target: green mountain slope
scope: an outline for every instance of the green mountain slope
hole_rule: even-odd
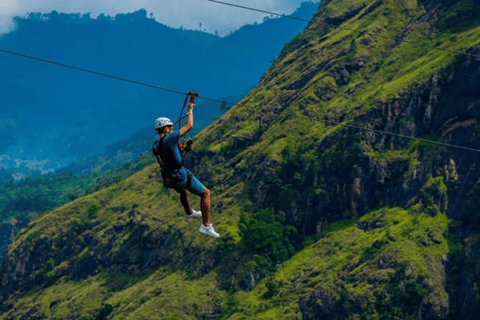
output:
[[[478,134],[480,71],[480,1],[389,1],[325,0],[306,31],[289,44],[252,93],[199,134],[196,153],[187,158],[188,165],[212,191],[213,223],[223,238],[217,241],[197,233],[199,223],[186,224],[176,192],[161,187],[156,165],[149,166],[124,181],[74,201],[34,220],[11,244],[0,275],[1,319],[440,319],[478,319],[480,268],[480,202],[475,195],[480,191],[479,153],[349,127],[345,124],[480,149]],[[325,27],[324,23],[339,24],[344,28],[368,30],[366,34]],[[470,54],[462,54],[432,49],[433,45]],[[421,47],[411,45],[411,41],[423,43]]]

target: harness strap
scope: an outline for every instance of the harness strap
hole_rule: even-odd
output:
[[[156,158],[161,168],[166,168],[165,164],[161,157],[159,149],[162,148],[163,148],[163,141],[164,137],[158,141],[158,140],[153,143],[152,151]],[[157,148],[156,146],[157,142],[159,142],[159,146]]]
[[[190,174],[188,174],[187,177],[187,182],[184,189],[189,189],[191,185],[192,181]]]
[[[165,166],[161,158],[157,153],[157,149],[156,146],[157,142],[156,140],[153,144],[152,148],[152,152],[155,156],[161,168],[164,168]]]
[[[161,168],[165,170],[165,172],[170,174],[174,173],[178,170],[184,166],[182,164],[177,167],[172,169],[166,167],[165,162],[162,158],[162,154],[161,150],[163,150],[163,145],[165,136],[158,140],[158,146],[159,147],[155,148],[157,141],[154,142],[153,147],[153,152],[157,159],[158,163],[159,163]]]

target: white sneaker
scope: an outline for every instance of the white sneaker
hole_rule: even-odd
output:
[[[214,238],[219,238],[220,236],[214,229],[212,224],[211,224],[207,227],[206,227],[202,224],[199,230],[200,232],[209,236],[216,237]]]
[[[188,223],[189,222],[193,220],[193,218],[198,217],[202,217],[202,215],[201,211],[196,211],[196,210],[192,208],[192,214],[190,215],[185,215],[185,219]]]

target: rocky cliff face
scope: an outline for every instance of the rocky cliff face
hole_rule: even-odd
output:
[[[3,262],[3,257],[4,259],[7,249],[8,245],[12,240],[13,242],[14,234],[15,230],[12,224],[8,223],[7,223],[0,226],[0,262]]]
[[[20,230],[28,225],[31,220],[31,215],[27,215],[19,218],[11,222],[4,223],[0,225],[0,268],[3,263],[3,260],[6,254],[8,246],[14,239],[15,234]]]
[[[466,319],[476,319],[479,299],[478,285],[480,280],[478,267],[479,257],[478,225],[480,204],[476,196],[480,191],[480,171],[477,165],[480,156],[480,152],[415,141],[400,136],[417,137],[479,150],[480,146],[478,126],[480,105],[480,58],[468,56],[460,58],[447,68],[432,75],[428,81],[416,84],[410,89],[387,101],[378,101],[368,111],[358,115],[352,124],[360,129],[350,127],[335,134],[330,135],[318,144],[308,146],[308,151],[299,149],[282,163],[268,157],[263,158],[260,165],[251,170],[238,170],[236,161],[225,162],[233,171],[232,177],[239,179],[227,182],[234,184],[244,179],[250,187],[249,195],[252,202],[259,208],[273,207],[286,213],[287,222],[306,235],[314,234],[335,221],[346,217],[357,218],[373,209],[385,206],[410,208],[421,203],[430,215],[435,216],[441,212],[462,223],[464,227],[449,235],[453,239],[461,239],[463,253],[444,256],[439,272],[443,274],[441,283],[446,287],[448,276],[450,300],[434,300],[426,304],[422,316],[427,319],[446,319],[451,313]],[[347,312],[343,313],[331,292],[315,292],[303,302],[303,312],[317,319],[344,319],[352,315]],[[261,141],[261,134],[257,133],[248,138],[237,138],[232,146],[235,154],[240,143],[240,150]],[[325,114],[325,121],[340,122],[348,115],[336,110]],[[259,115],[259,119],[266,128],[276,119],[268,115]],[[314,158],[304,162],[300,154],[311,152]],[[279,101],[278,110],[288,109],[288,101]],[[283,186],[291,186],[289,193],[282,192]],[[473,55],[480,55],[480,50],[469,50]],[[376,226],[358,226],[369,231]],[[423,283],[424,288],[430,290],[428,283]],[[319,99],[325,99],[323,89]],[[395,135],[384,134],[380,131],[394,133]],[[432,237],[434,242],[442,240]],[[209,179],[205,173],[202,178]]]
[[[420,201],[421,191],[431,176],[441,178],[447,186],[447,190],[436,189],[430,204],[431,213],[444,212],[453,218],[468,221],[476,217],[480,204],[474,195],[478,192],[479,170],[476,166],[480,156],[480,152],[430,144],[426,142],[421,147],[413,146],[412,140],[398,135],[410,137],[429,138],[441,143],[447,143],[473,149],[480,150],[479,134],[477,124],[480,114],[480,59],[476,57],[467,57],[457,62],[455,66],[432,75],[428,82],[415,85],[412,89],[401,93],[390,101],[379,101],[366,112],[356,117],[353,124],[359,128],[348,128],[337,134],[332,135],[314,147],[320,164],[313,168],[305,162],[302,174],[306,176],[310,173],[313,187],[324,188],[328,196],[323,195],[317,196],[313,193],[305,194],[304,203],[312,203],[307,208],[316,224],[329,217],[331,219],[346,211],[351,212],[353,218],[381,205],[408,207]],[[274,178],[266,181],[266,174],[260,170],[255,185],[270,186],[265,190],[256,189],[257,205],[269,206],[274,202],[276,194]],[[333,144],[351,153],[342,158],[336,157],[331,161],[325,160]],[[395,157],[394,152],[414,147],[418,154],[414,157],[417,162],[414,166],[411,157]],[[327,120],[339,121],[344,115],[327,115]],[[284,176],[279,185],[288,184],[288,176]],[[381,155],[392,153],[392,159],[382,159]],[[264,202],[263,197],[272,200]],[[478,50],[471,53],[480,54]],[[385,134],[381,131],[395,134]]]
[[[385,206],[409,208],[421,204],[430,215],[434,216],[441,212],[465,225],[462,231],[450,236],[463,238],[463,258],[453,257],[451,262],[445,257],[442,269],[444,274],[461,271],[463,280],[455,284],[450,279],[451,309],[444,302],[432,308],[422,316],[434,319],[444,319],[450,312],[474,319],[478,294],[478,241],[479,201],[475,195],[479,192],[480,172],[477,166],[480,154],[479,126],[480,94],[480,50],[473,48],[455,56],[448,65],[436,71],[423,81],[419,81],[384,99],[380,92],[383,88],[371,88],[374,98],[367,109],[354,100],[355,93],[369,84],[358,80],[359,74],[366,77],[381,64],[395,64],[395,57],[375,62],[371,61],[374,54],[364,53],[351,58],[352,45],[331,54],[315,49],[314,40],[306,36],[291,43],[290,50],[296,53],[295,60],[289,59],[287,53],[263,76],[261,84],[275,94],[259,101],[266,103],[254,116],[238,112],[234,119],[225,119],[215,124],[224,128],[252,120],[258,123],[257,129],[245,136],[231,134],[230,141],[224,135],[221,139],[227,147],[222,148],[222,164],[231,170],[230,180],[216,180],[211,183],[233,184],[246,180],[250,198],[257,208],[274,207],[277,211],[285,211],[287,223],[293,225],[305,235],[315,234],[334,221],[348,217],[355,219],[376,208]],[[343,122],[360,128],[347,127],[317,140],[306,135],[306,145],[297,144],[291,155],[284,156],[281,162],[271,156],[246,153],[244,148],[264,142],[265,148],[290,134],[285,132],[272,132],[271,127],[282,123],[287,132],[289,126],[298,131],[293,121],[288,122],[292,106],[302,111],[301,115],[316,119],[331,128]],[[406,25],[393,47],[401,46],[403,40],[421,23],[430,23],[430,28],[424,34],[434,34],[445,28],[455,29],[467,13],[460,12],[444,15],[460,1],[429,1],[424,3],[426,12]],[[326,21],[340,23],[359,15],[362,10],[367,14],[381,8],[382,1],[366,6],[351,7],[342,15]],[[313,106],[322,106],[343,93],[356,108],[341,108],[334,105],[325,112],[318,113]],[[281,67],[300,72],[294,80],[286,82],[279,81]],[[372,37],[359,35],[358,44],[363,47],[372,47]],[[315,318],[332,318],[331,314],[312,308]],[[234,156],[239,153],[253,166],[239,168],[240,157]],[[314,81],[322,72],[329,81]],[[444,145],[430,144],[420,139],[434,140]],[[461,146],[476,150],[466,150],[445,145],[446,144]],[[312,296],[312,300],[328,301],[328,297],[321,298]],[[210,167],[201,173],[207,179]],[[415,141],[401,136],[421,138]],[[197,156],[198,159],[209,155],[205,153]],[[316,121],[311,121],[307,126],[313,126]]]
[[[300,171],[302,176],[308,177],[305,183],[311,189],[309,193],[297,189],[303,205],[301,210],[311,217],[295,217],[299,208],[295,202],[291,208],[286,204],[292,220],[304,220],[299,229],[309,228],[309,232],[317,230],[316,224],[325,224],[325,219],[332,221],[341,217],[343,212],[350,212],[353,218],[381,205],[408,207],[420,201],[421,191],[431,176],[441,178],[449,188],[435,191],[430,207],[432,214],[441,211],[456,219],[470,221],[478,210],[480,205],[475,196],[478,186],[480,172],[476,166],[480,153],[479,131],[477,125],[480,109],[480,65],[479,50],[470,50],[469,53],[477,56],[461,56],[448,67],[431,75],[427,81],[418,83],[387,100],[382,99],[374,102],[367,111],[354,111],[354,116],[334,107],[321,117],[311,114],[314,124],[316,119],[330,127],[349,119],[354,127],[349,127],[330,135],[315,145],[308,145],[309,151],[313,151],[316,162],[306,161],[295,167],[295,163],[285,161],[281,163],[268,156],[258,157],[259,164],[239,169],[237,153],[263,140],[268,128],[277,121],[284,121],[290,114],[276,115],[290,107],[292,102],[310,88],[312,75],[323,71],[332,74],[338,86],[345,86],[343,75],[358,72],[368,60],[368,56],[362,56],[344,65],[322,65],[314,67],[312,72],[306,72],[293,84],[287,83],[282,91],[288,91],[290,99],[283,98],[286,93],[281,93],[274,103],[276,110],[271,110],[258,114],[255,118],[260,124],[256,132],[250,135],[232,138],[231,147],[221,150],[226,157],[218,157],[217,161],[223,163],[232,170],[231,179],[226,183],[234,185],[240,181],[250,181],[252,186],[250,197],[257,206],[265,208],[275,204],[280,187],[291,183],[292,174]],[[315,88],[318,92],[300,107],[306,108],[329,98],[324,94],[330,88]],[[193,166],[201,165],[200,158],[215,155],[204,152],[189,158],[188,165]],[[472,149],[468,150],[416,141],[407,137],[414,137]],[[199,168],[201,178],[214,184],[224,182],[212,179],[208,168],[204,171]],[[291,161],[302,161],[300,153],[306,150],[297,150]],[[312,190],[319,188],[326,192],[316,195]],[[236,116],[236,123],[249,119]],[[281,139],[287,134],[280,134],[275,139]],[[228,126],[233,124],[218,122],[222,126]]]

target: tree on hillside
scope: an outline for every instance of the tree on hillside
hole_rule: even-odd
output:
[[[113,18],[111,16],[107,16],[103,13],[101,13],[96,19],[100,21],[111,21]]]
[[[38,12],[31,12],[33,13],[28,13],[28,18],[32,20],[42,20],[42,14]]]
[[[147,19],[147,12],[144,8],[139,10],[132,13],[123,14],[119,14],[115,15],[115,21],[124,22],[135,22]]]

